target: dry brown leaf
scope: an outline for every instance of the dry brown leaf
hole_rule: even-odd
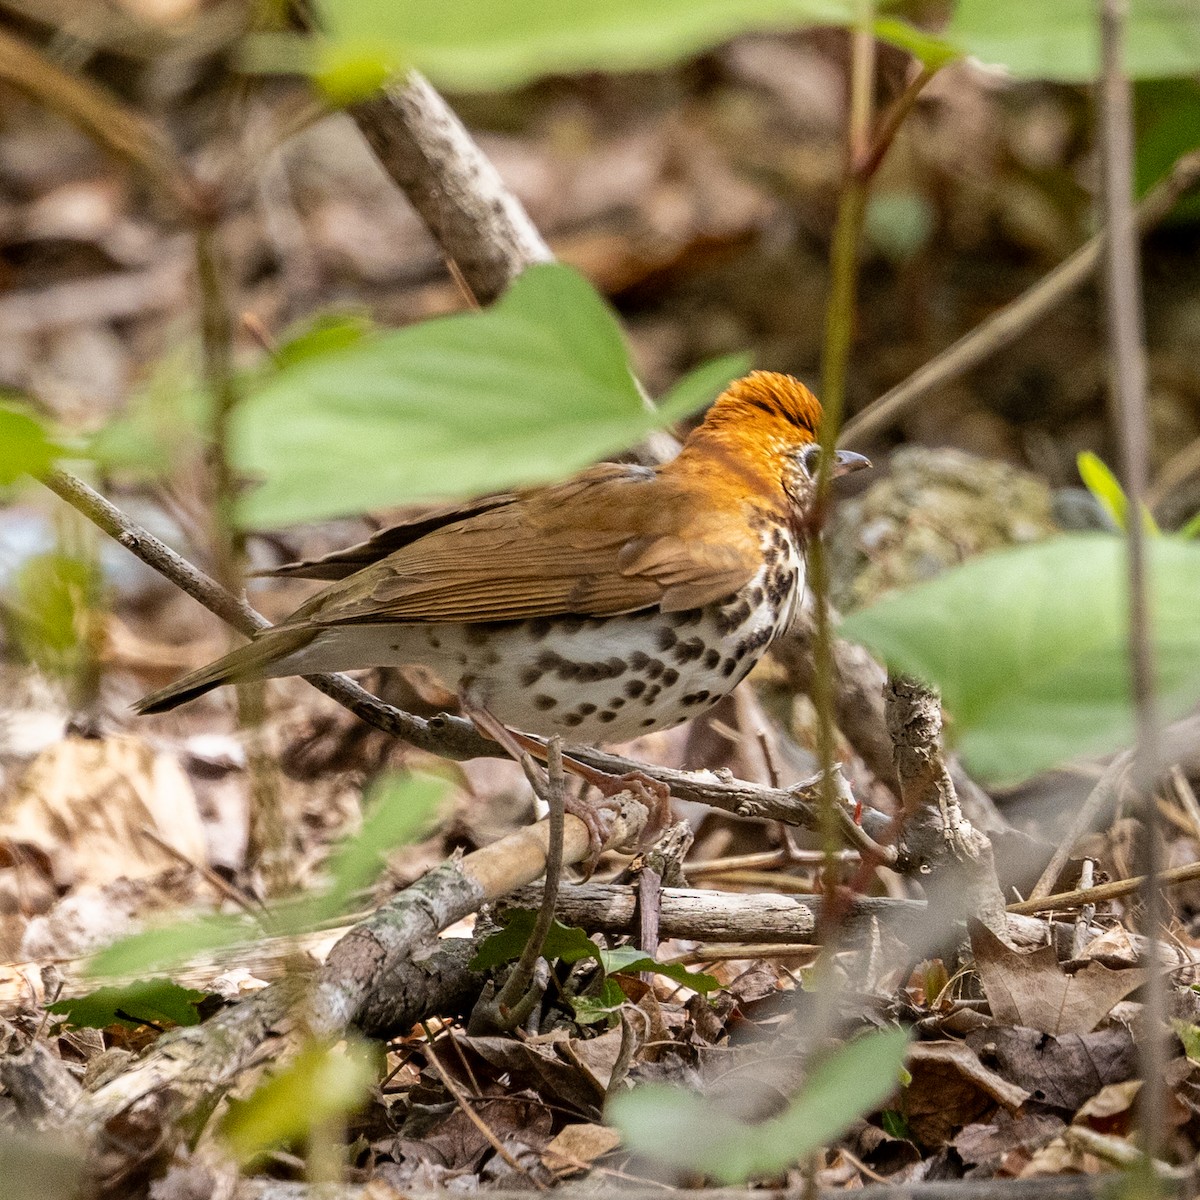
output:
[[[1101,1030],[1084,1034],[1051,1035],[1033,1029],[994,1027],[972,1033],[966,1040],[1006,1078],[1026,1090],[1039,1103],[1074,1113],[1080,1105],[1107,1084],[1125,1081],[1135,1076],[1138,1068],[1137,1050],[1129,1030],[1122,1025],[1111,1025]]]
[[[996,1022],[1036,1029],[1049,1034],[1088,1033],[1095,1029],[1115,1004],[1142,984],[1146,972],[1133,968],[1115,971],[1093,962],[1071,975],[1060,968],[1054,946],[1049,944],[1030,952],[1015,951],[984,925],[972,921],[970,929],[972,947],[983,987]]]
[[[620,1145],[620,1135],[615,1129],[595,1123],[577,1123],[566,1126],[553,1138],[542,1154],[546,1166],[557,1174],[568,1174],[587,1167],[596,1160]]]
[[[100,739],[68,737],[43,751],[27,768],[0,811],[0,860],[11,864],[23,848],[31,848],[46,858],[53,881],[60,888],[153,876],[178,865],[178,860],[142,832],[149,829],[191,863],[206,862],[206,844],[191,784],[176,760],[131,736]]]

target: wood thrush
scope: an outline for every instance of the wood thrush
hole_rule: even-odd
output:
[[[222,685],[247,679],[423,663],[451,688],[513,730],[580,743],[622,741],[697,716],[732,690],[789,623],[803,588],[805,522],[813,488],[820,403],[800,382],[786,375],[757,371],[729,386],[674,460],[656,468],[603,463],[563,482],[432,511],[328,557],[279,569],[279,575],[335,580],[279,624],[228,655],[139,702],[142,714],[166,710]],[[839,474],[870,464],[858,454],[839,452],[833,469]]]

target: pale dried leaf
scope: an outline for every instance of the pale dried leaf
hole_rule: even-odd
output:
[[[1016,951],[981,924],[972,923],[970,932],[976,965],[996,1022],[1021,1026],[1052,1034],[1087,1033],[1095,1029],[1116,1003],[1140,986],[1146,975],[1141,969],[1111,970],[1094,961],[1072,975],[1061,970],[1053,944],[1027,952]]]
[[[133,879],[157,875],[179,861],[142,832],[149,829],[191,863],[206,862],[206,844],[192,787],[176,760],[134,737],[121,736],[102,739],[66,738],[40,753],[23,774],[0,813],[0,856],[11,859],[23,847],[32,847],[46,857],[56,886],[102,885],[120,877]]]

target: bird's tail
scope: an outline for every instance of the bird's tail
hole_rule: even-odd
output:
[[[222,685],[266,677],[278,673],[270,669],[308,644],[316,634],[310,629],[280,630],[266,630],[248,644],[236,649],[217,660],[185,676],[167,687],[143,697],[132,706],[139,715],[154,714],[172,709]]]

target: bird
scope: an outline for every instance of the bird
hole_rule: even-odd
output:
[[[342,551],[279,568],[269,574],[329,581],[326,587],[246,645],[137,702],[140,714],[162,713],[226,683],[383,666],[424,665],[447,687],[507,730],[577,745],[623,742],[701,714],[731,692],[789,626],[801,598],[819,449],[820,402],[802,382],[779,372],[755,371],[727,386],[672,460],[658,466],[605,462],[558,482],[438,508]],[[839,450],[831,464],[835,476],[870,465],[864,456]]]

